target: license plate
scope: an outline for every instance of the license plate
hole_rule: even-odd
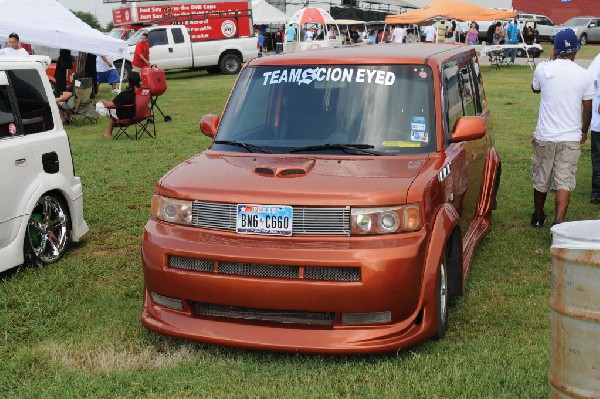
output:
[[[236,229],[237,233],[250,234],[279,235],[288,236],[292,236],[292,229],[293,211],[291,206],[273,205],[239,204],[237,206]]]

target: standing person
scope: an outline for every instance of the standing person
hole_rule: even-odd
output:
[[[132,62],[132,66],[133,71],[140,73],[142,68],[146,66],[150,66],[150,60],[149,62],[150,54],[150,50],[148,42],[148,33],[142,33],[140,39],[136,45]]]
[[[500,38],[502,34],[502,24],[499,20],[495,25],[493,39],[493,44],[500,44]]]
[[[111,60],[109,60],[107,56],[102,55],[96,57],[96,65],[97,85],[96,92],[100,91],[99,90],[99,84],[103,83],[107,83],[111,84],[112,88],[112,92],[116,93],[120,92],[116,85],[119,83],[120,79],[115,67]]]
[[[67,49],[59,49],[59,56],[56,63],[54,75],[55,81],[55,88],[56,92],[55,95],[62,93],[67,87],[67,79],[68,71],[73,68],[73,60],[71,55],[71,51]]]
[[[337,34],[334,26],[330,24],[329,29],[327,32],[327,38],[330,39],[335,39],[337,36]]]
[[[283,42],[285,33],[284,30],[284,26],[280,26],[278,30],[274,35],[275,39],[275,50],[276,54],[283,52]]]
[[[592,182],[592,188],[590,202],[597,205],[600,204],[600,54],[597,55],[588,69],[589,74],[595,81],[597,91],[592,103],[591,139]]]
[[[87,53],[85,61],[84,76],[92,79],[93,83],[92,88],[93,95],[95,96],[97,92],[97,77],[96,62],[97,56],[91,53]]]
[[[257,47],[259,51],[259,53],[262,53],[264,51],[264,47],[265,39],[260,29],[256,28],[255,30],[255,34],[257,37]]]
[[[296,35],[297,33],[296,29],[292,24],[288,24],[288,26],[285,31],[285,46],[284,48],[286,53],[293,52],[294,50],[294,43],[296,39]]]
[[[566,29],[556,33],[551,60],[540,63],[535,70],[532,85],[533,92],[541,94],[538,120],[532,143],[534,153],[532,159],[532,181],[534,192],[534,212],[531,216],[531,225],[536,228],[543,227],[546,217],[544,207],[548,190],[556,190],[554,225],[563,222],[570,200],[570,193],[575,187],[576,183],[575,179],[580,151],[580,145],[586,141],[591,118],[592,102],[595,92],[593,81],[587,71],[574,62],[576,53],[580,47],[576,34],[572,29]]]
[[[489,46],[490,45],[493,43],[494,43],[494,35],[496,28],[496,22],[492,22],[489,26],[486,33],[486,42]]]
[[[518,21],[516,17],[507,27],[507,31],[506,44],[516,45],[520,42],[518,38],[520,33]],[[503,57],[506,58],[510,56],[511,61],[510,62],[514,64],[517,53],[517,47],[513,48],[509,48],[504,50]]]
[[[456,42],[456,33],[457,35],[456,26],[456,22],[452,20],[450,25],[446,31],[446,42],[448,43],[452,43]]]
[[[477,28],[477,24],[474,22],[472,22],[468,31],[465,39],[465,43],[471,45],[476,45],[478,42],[478,35],[479,33]]]
[[[27,56],[30,54],[22,46],[21,48],[19,36],[17,33],[11,33],[8,37],[8,42],[9,46],[0,50],[0,55],[15,56]]]
[[[392,42],[395,43],[403,43],[406,32],[401,26],[396,26],[393,31]]]
[[[425,42],[429,42],[431,43],[436,41],[436,37],[437,33],[436,29],[431,25],[429,25],[424,28],[424,30]]]

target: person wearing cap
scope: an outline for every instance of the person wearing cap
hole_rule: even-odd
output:
[[[534,153],[532,159],[532,182],[534,190],[534,212],[531,217],[531,226],[538,228],[543,227],[546,217],[544,207],[548,190],[556,190],[554,225],[563,222],[570,200],[570,193],[575,187],[575,179],[581,144],[586,141],[591,119],[592,99],[595,94],[593,80],[586,70],[575,63],[575,56],[580,47],[576,34],[572,29],[564,29],[556,34],[551,59],[538,64],[535,70],[532,85],[533,92],[541,94],[538,120],[532,143]]]
[[[592,102],[592,110],[591,133],[590,141],[591,149],[592,173],[592,188],[590,200],[591,204],[600,205],[600,54],[598,54],[588,68],[588,70],[593,80],[594,78],[597,92]]]
[[[9,47],[4,48],[0,50],[0,55],[15,56],[27,56],[30,54],[25,49],[21,47],[20,42],[19,35],[15,33],[10,33],[8,39]]]

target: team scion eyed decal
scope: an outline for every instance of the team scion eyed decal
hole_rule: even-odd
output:
[[[351,68],[331,67],[327,68],[321,67],[303,68],[288,69],[268,71],[263,73],[263,85],[270,85],[284,83],[310,84],[316,81],[329,81],[338,82],[336,81],[376,84],[390,86],[394,84],[396,76],[393,72],[383,70],[359,68]]]

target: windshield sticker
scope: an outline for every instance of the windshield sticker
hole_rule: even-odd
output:
[[[322,81],[345,82],[352,83],[352,82],[384,85],[389,86],[393,85],[395,81],[395,73],[384,70],[357,68],[343,68],[339,67],[331,68],[317,67],[305,69],[301,68],[293,69],[276,70],[263,73],[263,85],[271,85],[283,83],[295,83],[299,85],[305,84],[309,85],[315,81],[322,82]]]
[[[417,116],[413,116],[411,124],[411,141],[428,143],[428,131],[426,122],[425,117]]]
[[[403,141],[383,141],[381,146],[392,147],[409,148],[413,148],[420,147],[420,143],[415,142]]]

